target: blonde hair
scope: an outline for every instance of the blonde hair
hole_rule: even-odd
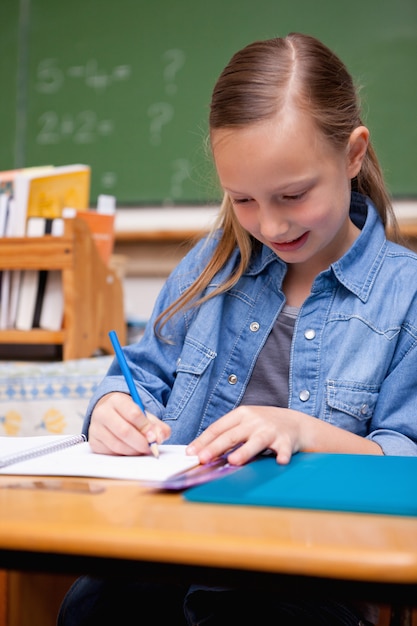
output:
[[[345,150],[352,131],[362,124],[359,98],[351,76],[343,62],[328,48],[314,37],[292,32],[286,37],[254,42],[234,54],[215,84],[211,100],[209,121],[210,133],[218,129],[240,128],[274,118],[284,106],[290,97],[294,106],[311,115],[318,129],[336,150]],[[247,267],[256,242],[240,225],[235,216],[229,197],[225,194],[212,234],[218,229],[222,230],[220,240],[211,259],[200,275],[184,294],[158,317],[156,324],[162,322],[162,326],[180,310],[197,305],[227,290],[237,282]],[[370,142],[360,172],[352,182],[352,189],[369,197],[377,208],[384,226],[390,228],[393,239],[399,239],[397,222],[379,163]],[[240,252],[240,261],[234,273],[222,284],[205,296],[201,296],[209,283],[230,257],[236,246]]]

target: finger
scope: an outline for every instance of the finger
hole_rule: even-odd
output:
[[[89,434],[89,442],[93,452],[104,454],[121,455],[128,456],[142,454],[147,454],[149,446],[145,437],[132,427],[130,427],[132,432],[130,436],[123,431],[123,429],[118,428],[112,429],[111,425],[109,426],[95,422],[90,425]]]
[[[89,441],[94,452],[109,454],[130,455],[149,453],[149,444],[148,437],[152,437],[153,441],[161,441],[170,435],[170,427],[151,414],[146,416],[127,394],[115,392],[103,397],[97,404],[92,414],[89,432]]]
[[[165,422],[164,422],[152,414],[147,412],[147,417],[149,422],[151,426],[151,431],[155,436],[154,440],[158,443],[162,443],[171,436],[171,427]]]
[[[219,435],[203,447],[198,450],[197,454],[201,463],[203,464],[208,463],[215,459],[216,459],[223,455],[227,455],[231,450],[236,448],[244,443],[246,439],[245,434],[239,427],[234,427]]]
[[[277,462],[281,465],[285,465],[289,463],[291,459],[293,453],[296,452],[296,449],[293,449],[291,442],[288,438],[282,438],[278,445],[275,449],[276,453],[276,458]]]
[[[170,436],[171,430],[169,426],[150,413],[145,414],[129,395],[125,394],[120,394],[122,397],[116,407],[117,412],[121,418],[128,422],[145,438],[148,443],[161,443]],[[124,440],[129,444],[131,437],[137,441],[137,437],[128,429],[124,435]]]
[[[187,448],[187,453],[189,454],[198,455],[200,451],[204,449],[217,439],[232,429],[238,423],[236,419],[235,412],[232,412],[225,415],[214,422],[200,435],[191,442]]]
[[[128,420],[119,411],[106,407],[104,412],[100,410],[93,414],[89,430],[89,442],[94,452],[122,455],[127,455],[144,454],[148,452],[148,442],[145,436],[135,425],[131,420],[131,415]]]

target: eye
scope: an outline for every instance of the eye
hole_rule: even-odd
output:
[[[250,202],[253,200],[250,198],[231,198],[232,204],[236,205],[245,204]]]
[[[303,191],[305,192],[302,192],[297,194],[293,194],[283,195],[282,197],[284,201],[289,202],[294,202],[299,201],[303,199],[307,192]]]

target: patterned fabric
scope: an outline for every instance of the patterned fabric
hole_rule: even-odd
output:
[[[108,355],[92,358],[50,363],[40,362],[0,362],[0,436],[28,436],[50,434],[71,434],[81,432],[84,415],[89,401],[96,387],[105,375],[114,356]]]

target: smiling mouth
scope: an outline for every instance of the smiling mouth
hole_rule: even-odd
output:
[[[272,242],[272,247],[277,250],[284,251],[294,250],[298,249],[303,246],[307,239],[309,234],[308,230],[304,234],[297,238],[289,241],[281,242]]]

